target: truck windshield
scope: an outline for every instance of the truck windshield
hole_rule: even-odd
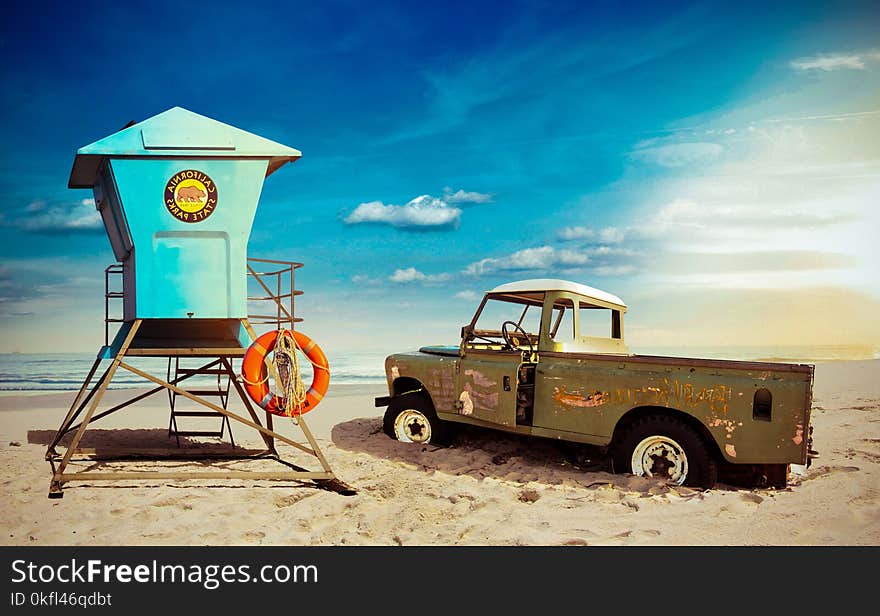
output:
[[[474,336],[483,339],[501,340],[501,332],[502,324],[507,320],[517,324],[536,341],[540,327],[541,312],[542,308],[540,305],[532,305],[506,300],[489,298],[478,316],[474,330]]]

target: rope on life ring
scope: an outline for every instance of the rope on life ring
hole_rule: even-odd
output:
[[[330,374],[328,361],[321,348],[302,332],[282,329],[267,332],[256,339],[246,351],[242,364],[242,378],[249,397],[266,411],[275,415],[291,417],[302,415],[317,406],[324,397],[329,387]],[[307,391],[300,378],[296,351],[302,351],[313,366],[313,380]],[[267,355],[274,350],[275,354],[273,362],[278,379],[276,385],[281,391],[274,393],[270,390],[267,363]]]

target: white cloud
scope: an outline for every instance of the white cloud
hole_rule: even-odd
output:
[[[471,290],[465,290],[455,294],[454,297],[460,299],[470,301],[475,301],[481,298],[481,295]]]
[[[737,158],[660,182],[652,188],[651,197],[636,216],[641,222],[626,233],[638,240],[641,251],[652,254],[644,270],[657,285],[680,284],[717,288],[724,286],[763,288],[772,285],[788,288],[816,285],[843,285],[880,295],[880,279],[876,275],[876,264],[880,262],[880,243],[876,242],[880,211],[874,206],[880,190],[880,142],[873,138],[880,126],[880,116],[865,113],[844,122],[816,121],[811,118],[780,123],[762,122],[758,135],[744,144]],[[829,265],[824,259],[784,260],[785,255],[804,250],[842,256]],[[725,255],[741,269],[721,266],[706,254]],[[663,256],[684,251],[688,255],[672,261]],[[700,261],[699,266],[688,263],[688,259]]]
[[[874,51],[867,52],[819,54],[815,56],[798,58],[790,62],[791,68],[801,71],[815,70],[830,71],[842,69],[853,70],[864,70],[870,62],[880,61],[880,52]]]
[[[356,224],[367,223],[386,224],[399,228],[453,228],[459,225],[462,209],[449,206],[445,201],[426,195],[422,195],[401,206],[392,204],[386,205],[378,201],[369,202],[361,204],[344,219],[347,224]]]
[[[462,210],[452,204],[477,203],[486,203],[492,201],[492,195],[483,193],[460,190],[454,191],[447,187],[442,198],[437,198],[427,194],[418,196],[403,205],[387,204],[377,201],[362,203],[343,220],[347,224],[361,224],[365,223],[384,224],[403,229],[448,229],[457,228],[461,220]]]
[[[492,201],[492,196],[491,194],[459,190],[453,192],[451,188],[447,187],[444,190],[444,195],[443,199],[448,203],[487,203]]]
[[[587,227],[566,227],[557,234],[559,238],[564,241],[597,239],[606,244],[618,244],[623,241],[625,234],[624,230],[618,227],[606,227],[597,232]]]
[[[388,277],[390,281],[400,283],[407,283],[425,279],[425,274],[412,267],[404,269],[397,269],[392,276]]]
[[[389,281],[401,284],[407,284],[415,282],[429,283],[436,283],[448,281],[450,278],[450,274],[427,275],[413,267],[402,269],[398,269],[389,277]]]
[[[594,230],[586,227],[578,226],[573,227],[567,227],[561,230],[558,234],[559,239],[567,241],[593,238],[595,234]]]
[[[694,142],[674,143],[662,145],[651,145],[651,141],[637,145],[632,154],[634,158],[665,167],[681,167],[714,160],[725,150],[720,144],[709,142]]]
[[[23,208],[21,212],[13,212],[12,216],[0,216],[0,225],[17,228],[26,231],[49,234],[72,233],[82,233],[87,234],[98,233],[103,230],[103,223],[92,198],[86,198],[74,203],[50,204],[44,200],[35,200]]]
[[[635,256],[639,253],[631,249],[605,246],[604,245],[588,249],[585,252],[591,256],[601,256],[605,257],[612,256],[623,256],[628,257]]]
[[[554,248],[550,246],[542,246],[542,247],[523,249],[505,257],[495,258],[486,258],[470,264],[465,268],[464,273],[474,276],[488,275],[494,272],[503,271],[546,270],[575,267],[584,265],[589,261],[589,257],[584,253],[572,250]]]
[[[624,230],[614,227],[608,227],[601,230],[599,234],[601,241],[608,243],[619,243],[623,241],[624,237]]]
[[[598,237],[598,240],[604,243],[621,243],[624,239],[624,230],[616,227],[606,227],[597,232],[590,228],[579,226],[574,227],[566,227],[559,231],[558,238],[564,241],[591,239]]]
[[[15,259],[7,259],[0,271],[0,316],[9,316],[14,313],[33,312],[40,314],[52,314],[52,310],[63,309],[59,306],[67,302],[69,308],[75,305],[84,297],[96,298],[103,293],[103,270],[106,266],[105,259],[91,255],[82,259],[75,259],[68,257],[50,257]]]
[[[709,194],[699,183],[691,182],[691,192],[697,199],[691,197],[674,199],[657,210],[652,223],[638,229],[641,234],[648,237],[668,234],[672,228],[679,228],[682,234],[708,233],[710,241],[718,237],[732,237],[742,232],[763,235],[774,230],[808,228],[821,228],[853,220],[854,214],[805,200],[791,205],[777,192],[765,201],[739,194],[738,187],[731,182],[730,191],[727,195],[714,193],[720,186],[714,186]],[[765,183],[762,187],[762,192],[770,193],[772,187]]]

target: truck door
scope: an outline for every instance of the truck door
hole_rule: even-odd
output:
[[[459,413],[477,419],[505,426],[516,426],[518,375],[529,345],[520,332],[525,332],[532,340],[533,346],[537,343],[543,297],[542,292],[539,297],[496,297],[489,295],[482,303],[468,329],[462,348],[463,352],[457,377],[459,397]],[[505,342],[501,333],[502,325],[509,320],[520,328],[517,333],[519,346],[513,349]]]
[[[517,351],[509,351],[478,349],[469,349],[461,360],[459,379],[460,383],[459,413],[479,419],[506,426],[516,426],[516,415],[517,374],[521,360],[521,353]]]

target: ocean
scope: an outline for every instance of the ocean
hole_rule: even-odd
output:
[[[0,391],[62,391],[79,389],[94,360],[92,353],[65,353],[61,354],[0,354]],[[780,361],[801,363],[880,358],[880,347],[835,346],[701,347],[631,347],[631,352],[641,354],[743,360]],[[341,354],[329,354],[331,373],[331,386],[336,383],[381,385],[385,382],[384,361],[387,353],[380,351],[360,351]],[[131,364],[160,377],[166,374],[167,360],[159,358],[130,358]],[[111,383],[111,389],[151,386],[152,384],[124,370],[119,370]],[[206,385],[216,381],[216,377],[197,376],[188,379],[187,383]],[[311,366],[301,357],[304,380],[308,383],[311,378]],[[196,367],[198,359],[181,360],[181,366]],[[104,361],[101,370],[110,363]]]
[[[61,354],[0,354],[0,391],[62,391],[79,389],[95,358],[94,353],[65,353]],[[331,370],[331,383],[366,384],[385,384],[384,361],[386,354],[381,352],[358,352],[328,357]],[[132,358],[126,361],[138,368],[161,378],[165,378],[168,361],[162,358]],[[152,387],[153,384],[123,369],[119,369],[111,382],[110,389],[119,389],[137,387]],[[216,376],[197,375],[186,380],[187,385],[216,386]],[[206,363],[211,359],[187,358],[181,360],[181,367],[197,367]],[[311,365],[300,355],[300,365],[304,380],[308,383],[311,379]],[[111,362],[104,360],[95,379]],[[240,370],[240,360],[233,363],[236,370]]]

